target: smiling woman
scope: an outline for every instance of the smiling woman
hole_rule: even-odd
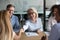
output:
[[[1,37],[0,35],[0,40],[13,40],[13,35],[12,37],[13,34],[11,26],[10,19],[9,12],[5,10],[1,11],[0,12],[0,29],[1,29],[0,33]]]

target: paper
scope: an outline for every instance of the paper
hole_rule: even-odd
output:
[[[39,35],[35,32],[25,32],[26,36],[30,37],[33,36],[37,36]]]

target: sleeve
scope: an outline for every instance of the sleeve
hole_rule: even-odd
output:
[[[27,25],[29,24],[27,20],[25,23],[25,25],[23,25],[23,27],[24,31],[28,29],[29,26]]]
[[[43,25],[41,19],[39,19],[40,31],[43,31]]]
[[[51,30],[50,35],[48,39],[49,40],[58,40],[59,36],[59,33],[56,25],[54,25]]]
[[[18,19],[18,17],[16,17],[15,22],[15,32],[19,32],[20,30],[20,25]]]

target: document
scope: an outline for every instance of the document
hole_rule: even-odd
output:
[[[35,32],[25,32],[26,36],[30,37],[33,36],[37,36],[39,35]]]

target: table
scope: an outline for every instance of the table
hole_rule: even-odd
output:
[[[28,37],[24,34],[26,33],[22,33],[20,40],[47,40],[47,36],[46,35],[44,32],[40,32],[39,35],[39,36]]]

